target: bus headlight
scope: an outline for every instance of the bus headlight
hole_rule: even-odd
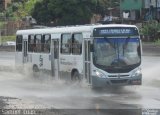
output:
[[[101,78],[106,78],[106,75],[101,72],[96,70],[96,72],[95,72],[98,77]]]
[[[142,75],[141,70],[142,69],[139,69],[135,71],[132,75],[132,77],[142,76],[140,75]]]

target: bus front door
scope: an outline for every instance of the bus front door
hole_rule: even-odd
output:
[[[55,79],[58,79],[59,75],[59,40],[57,39],[52,39],[51,48],[51,73],[54,78],[55,76]]]
[[[26,41],[24,37],[23,40],[24,38],[23,42],[22,47],[23,45],[23,63],[27,63],[28,61],[28,44],[27,39]]]
[[[90,47],[91,41],[87,39],[85,39],[84,42],[84,78],[86,78],[88,83],[91,84],[91,80],[90,71]]]

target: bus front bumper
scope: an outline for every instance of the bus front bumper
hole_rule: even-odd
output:
[[[142,83],[142,75],[134,77],[122,78],[101,78],[96,76],[92,76],[92,86],[95,87],[101,87],[112,86],[110,85],[117,86],[115,85],[120,86],[135,85],[141,85]]]

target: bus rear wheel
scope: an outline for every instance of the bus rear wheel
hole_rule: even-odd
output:
[[[33,72],[39,72],[38,66],[37,65],[33,65]]]
[[[80,82],[81,81],[80,76],[78,71],[73,71],[75,72],[72,72],[71,80],[74,82]]]
[[[34,78],[38,78],[40,76],[39,69],[37,65],[33,65],[33,69],[32,67],[33,71],[33,76]]]

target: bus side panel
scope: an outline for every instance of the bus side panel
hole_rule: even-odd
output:
[[[43,66],[43,56],[39,53],[33,53],[32,56],[32,64],[37,66],[39,70],[40,69],[44,69],[42,68]]]
[[[50,60],[49,57],[50,59],[50,54],[45,53],[47,54],[35,53],[28,53],[28,58],[29,56],[28,61],[28,63],[32,64],[31,65],[31,67],[32,69],[35,64],[38,68],[38,69],[51,70],[50,64]]]
[[[74,69],[78,70],[79,74],[82,74],[83,68],[83,60],[82,55],[62,55],[61,53],[59,62],[60,64],[60,76],[67,79],[69,76],[71,79],[71,73],[73,69]]]
[[[49,58],[51,58],[50,54],[45,53],[47,54],[42,54],[43,64],[43,69],[47,70],[51,70],[51,59]]]

